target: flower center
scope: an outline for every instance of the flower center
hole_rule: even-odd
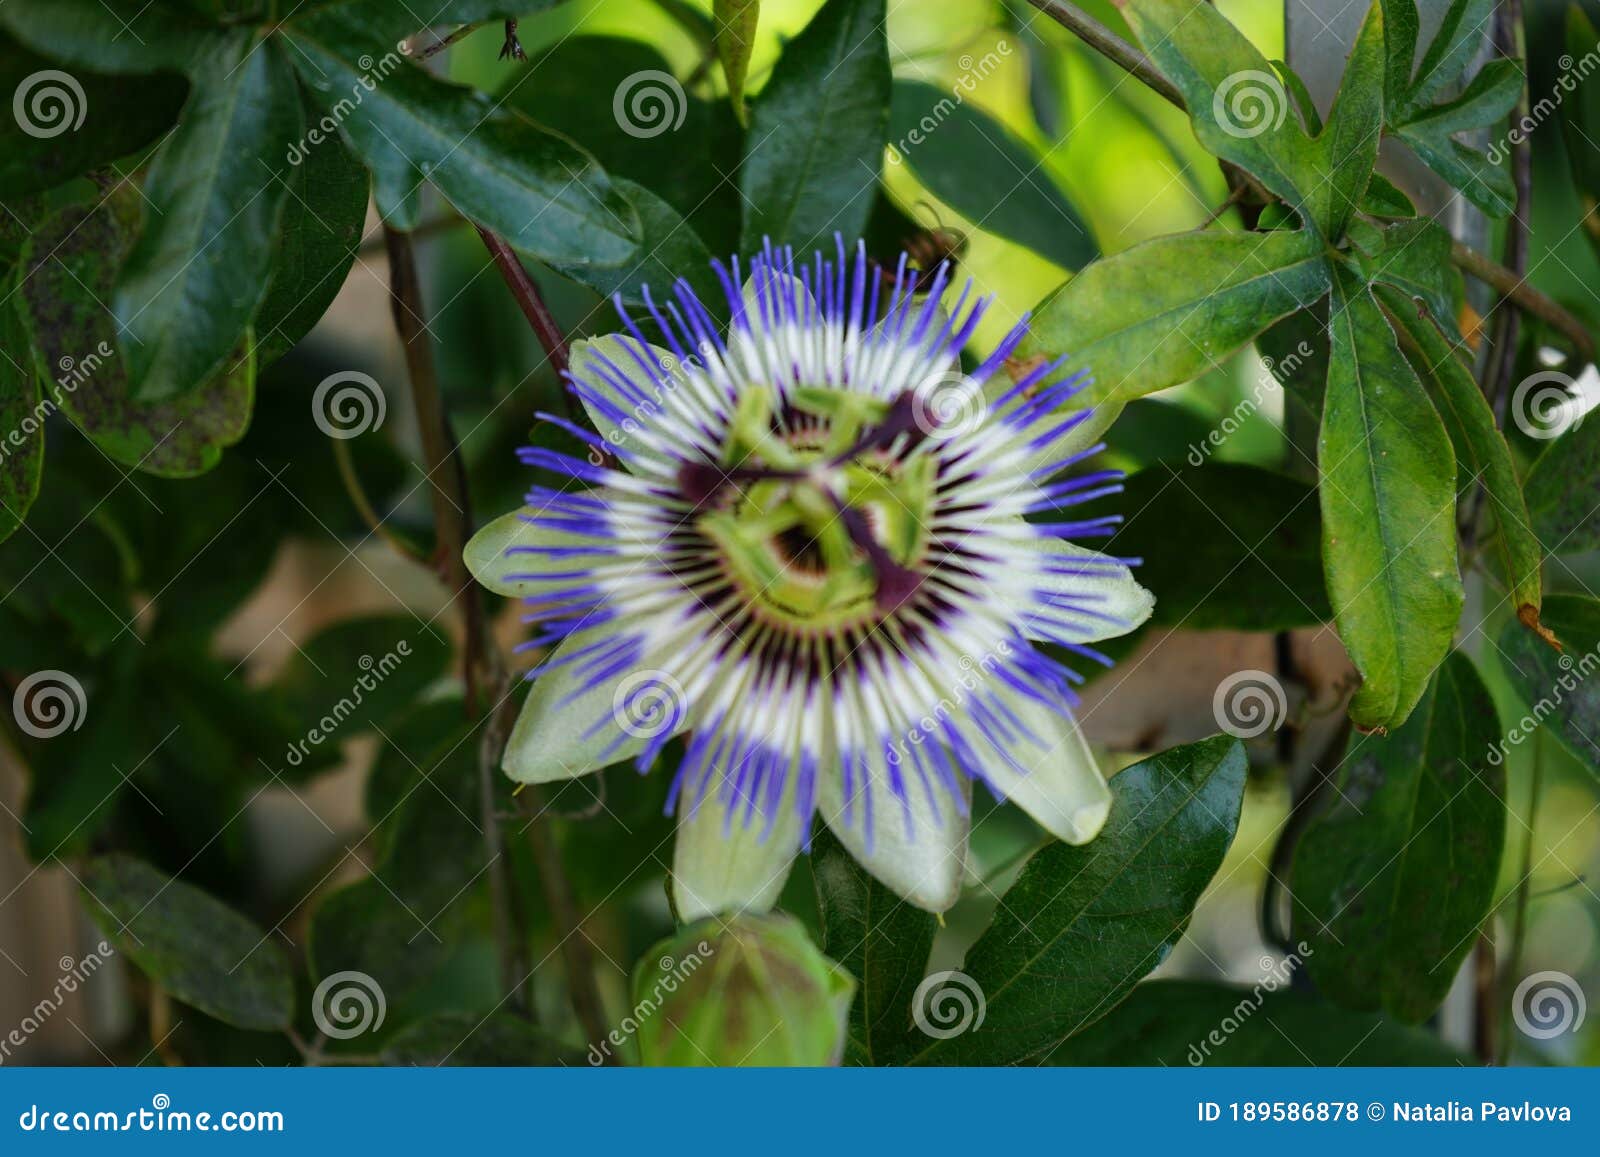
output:
[[[908,453],[922,439],[907,418],[909,407],[842,390],[810,386],[796,391],[782,413],[771,389],[747,390],[733,419],[721,466],[685,466],[679,477],[687,496],[703,509],[697,526],[715,545],[728,574],[753,609],[778,626],[809,631],[839,629],[884,618],[899,609],[920,587],[938,466],[935,455]]]

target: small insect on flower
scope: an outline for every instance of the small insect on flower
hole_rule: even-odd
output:
[[[1081,844],[1099,833],[1112,798],[1073,717],[1075,675],[1062,653],[1109,663],[1088,644],[1129,631],[1149,616],[1153,598],[1130,577],[1129,564],[1068,541],[1108,533],[1116,518],[1070,519],[1063,508],[1121,489],[1115,471],[1066,471],[1093,455],[1110,415],[1066,408],[1081,384],[1046,362],[1013,382],[1005,367],[1026,332],[1021,324],[968,374],[958,360],[988,305],[968,284],[946,314],[947,265],[920,279],[903,256],[892,283],[840,239],[836,258],[800,263],[768,246],[742,287],[739,262],[715,265],[732,319],[726,339],[686,282],[644,305],[667,348],[652,346],[619,301],[625,333],[575,345],[568,379],[599,433],[541,414],[603,455],[525,448],[522,460],[570,480],[560,489],[535,485],[524,508],[482,529],[466,550],[472,572],[494,592],[525,599],[539,631],[524,646],[555,649],[542,664],[505,753],[505,771],[522,782],[563,781],[630,758],[647,771],[674,735],[689,735],[668,796],[679,826],[671,876],[682,917],[771,906],[818,814],[871,873],[917,906],[940,912],[955,902],[963,876],[972,781],[1017,804],[1060,839]]]

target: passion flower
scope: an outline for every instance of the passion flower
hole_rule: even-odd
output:
[[[668,797],[678,823],[671,884],[682,917],[771,906],[817,814],[873,875],[916,905],[940,912],[956,901],[963,875],[972,781],[1021,807],[1058,838],[1080,844],[1099,833],[1112,797],[1075,720],[1073,656],[1108,663],[1089,643],[1129,631],[1148,616],[1153,600],[1131,577],[1128,564],[1069,541],[1108,533],[1116,518],[1070,518],[1071,505],[1121,489],[1115,471],[1079,471],[1109,417],[1067,407],[1081,384],[1047,362],[1015,376],[1007,368],[1026,328],[1020,324],[969,372],[959,360],[989,302],[965,286],[949,314],[940,309],[950,269],[918,274],[903,257],[891,282],[858,246],[852,261],[840,240],[836,259],[801,264],[768,246],[741,290],[740,262],[716,263],[732,324],[724,340],[708,308],[683,281],[664,302],[644,294],[645,308],[667,347],[653,346],[619,300],[624,334],[576,344],[568,379],[598,433],[544,414],[591,448],[585,457],[527,447],[522,461],[569,478],[564,487],[533,486],[525,507],[481,530],[466,551],[473,573],[493,591],[525,599],[539,631],[525,646],[549,648],[505,753],[504,770],[519,782],[563,781],[627,759],[647,771],[675,735],[688,733]]]

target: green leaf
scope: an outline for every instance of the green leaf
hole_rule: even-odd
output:
[[[1494,7],[1493,0],[1454,0],[1413,74],[1419,26],[1414,0],[1379,0],[1391,29],[1388,40],[1385,88],[1388,127],[1416,153],[1419,158],[1487,214],[1504,217],[1515,203],[1512,180],[1492,151],[1488,157],[1458,140],[1455,135],[1495,124],[1512,112],[1523,89],[1523,70],[1514,60],[1495,60],[1484,66],[1460,94],[1440,104],[1433,103],[1440,93],[1457,82],[1474,57],[1485,36]]]
[[[1246,988],[1194,980],[1156,980],[1141,984],[1115,1012],[1071,1040],[1053,1056],[1056,1064],[1090,1066],[1212,1066],[1323,1067],[1426,1066],[1449,1067],[1472,1062],[1432,1033],[1395,1024],[1372,1015],[1356,1014],[1330,1005],[1306,993],[1283,990],[1280,972],[1276,981]]]
[[[443,1013],[412,1024],[396,1035],[381,1051],[382,1063],[393,1066],[436,1067],[440,1066],[503,1067],[574,1065],[583,1063],[583,1056],[519,1017],[508,1012],[472,1013]]]
[[[409,615],[376,615],[340,621],[296,648],[295,654],[272,686],[312,728],[309,746],[314,747],[380,726],[406,709],[429,685],[442,676],[450,658],[450,643],[437,629]]]
[[[1323,514],[1323,557],[1327,588],[1341,638],[1363,681],[1350,703],[1351,719],[1363,730],[1395,728],[1407,718],[1451,644],[1464,597],[1455,559],[1455,463],[1448,435],[1370,291],[1340,271],[1330,307],[1331,358],[1319,444],[1320,496]]]
[[[1156,595],[1153,622],[1196,630],[1221,629],[1275,631],[1320,624],[1333,617],[1323,589],[1320,554],[1320,516],[1312,486],[1255,466],[1209,463],[1201,466],[1158,463],[1127,478],[1124,492],[1104,504],[1124,513],[1125,521],[1101,549],[1114,556],[1140,558],[1136,578]],[[1084,518],[1100,513],[1098,504],[1085,510]],[[1176,540],[1185,543],[1181,552],[1170,548]],[[1203,447],[1191,448],[1192,462]]]
[[[1581,83],[1573,84],[1570,77],[1563,77],[1564,87],[1570,83],[1575,91],[1567,92],[1561,104],[1562,124],[1569,164],[1581,203],[1584,231],[1592,247],[1600,253],[1600,218],[1594,214],[1600,197],[1600,94],[1594,86]],[[1566,50],[1573,60],[1580,61],[1600,43],[1600,33],[1579,4],[1568,4],[1565,34]]]
[[[542,125],[564,134],[596,157],[608,174],[646,187],[688,221],[713,252],[728,254],[738,249],[742,203],[736,183],[724,177],[737,171],[743,151],[742,134],[727,103],[703,100],[671,87],[671,64],[654,46],[636,40],[609,36],[574,36],[565,38],[531,59],[526,69],[511,74],[501,93],[508,103]],[[631,108],[640,101],[641,113],[637,119],[617,113]],[[660,110],[659,118],[644,116]]]
[[[959,96],[919,81],[894,81],[890,135],[895,143],[890,163],[906,162],[931,192],[982,229],[1019,243],[1071,272],[1098,257],[1098,248],[1082,217],[1043,168],[1040,157],[999,122]]]
[[[1537,629],[1542,598],[1541,567],[1544,553],[1534,530],[1509,448],[1472,373],[1452,345],[1432,322],[1418,315],[1417,304],[1392,289],[1380,288],[1377,293],[1398,333],[1407,344],[1415,366],[1454,444],[1466,493],[1480,484],[1490,501],[1496,523],[1495,548],[1509,585],[1516,613],[1526,625]]]
[[[45,415],[39,411],[40,398],[39,381],[28,346],[28,337],[17,310],[0,307],[0,432],[0,500],[0,543],[9,537],[22,523],[39,490],[45,451],[43,432]],[[10,294],[10,278],[0,282]]]
[[[806,28],[788,44],[763,92],[752,106],[740,184],[746,203],[741,248],[745,253],[758,252],[766,238],[804,254],[819,248],[831,250],[835,231],[852,240],[863,232],[876,191],[889,119],[891,77],[885,29],[885,0],[828,0]]]
[[[220,45],[226,34],[192,14],[172,11],[171,6],[142,0],[8,0],[0,6],[0,25],[34,51],[70,67],[110,74],[138,74],[167,71],[186,73]]]
[[[1409,197],[1380,172],[1374,171],[1359,209],[1363,213],[1376,217],[1407,219],[1417,217],[1416,209]]]
[[[1329,240],[1338,239],[1365,193],[1376,160],[1383,119],[1384,30],[1381,9],[1372,7],[1358,36],[1325,130],[1311,138],[1298,119],[1289,116],[1291,98],[1273,67],[1228,20],[1204,0],[1136,0],[1125,9],[1134,32],[1153,61],[1181,90],[1199,141],[1208,151],[1245,169],[1299,212],[1307,225]]]
[[[633,980],[638,1042],[643,1064],[665,1066],[816,1066],[837,1064],[845,1044],[847,1013],[854,987],[853,980],[814,947],[800,923],[789,916],[740,914],[730,920],[706,919],[651,947],[636,968]],[[607,1051],[623,1043],[623,1032],[614,1031],[603,1047]]]
[[[1498,641],[1503,667],[1529,713],[1513,724],[1491,761],[1504,756],[1506,748],[1525,742],[1540,725],[1549,724],[1557,741],[1594,774],[1600,778],[1600,680],[1592,677],[1600,663],[1600,600],[1578,595],[1553,595],[1544,600],[1543,623],[1562,641],[1565,650],[1559,655],[1536,636],[1509,622]]]
[[[616,266],[637,258],[640,227],[637,213],[588,154],[488,95],[439,80],[401,56],[366,27],[334,8],[294,21],[282,31],[294,49],[293,62],[326,116],[314,129],[323,134],[332,122],[373,172],[378,207],[389,225],[408,231],[420,222],[422,185],[430,182],[463,216],[503,236],[510,245],[539,259]]]
[[[121,329],[121,346],[136,398],[152,401],[182,395],[227,367],[265,292],[277,230],[288,192],[283,148],[299,133],[301,121],[295,79],[278,43],[257,44],[251,34],[240,33],[206,56],[177,128],[158,152],[145,182],[146,225],[119,275],[113,304]]]
[[[140,150],[172,126],[188,90],[182,79],[167,75],[134,79],[96,74],[82,69],[66,74],[54,63],[0,35],[0,93],[12,94],[12,116],[0,120],[0,197],[12,198],[52,188],[65,181]]]
[[[1441,1004],[1494,901],[1506,823],[1504,769],[1486,758],[1502,737],[1493,701],[1471,661],[1459,651],[1445,659],[1410,719],[1390,736],[1355,736],[1341,760],[1324,810],[1313,819],[1296,847],[1291,882],[1296,931],[1310,947],[1302,954],[1319,991],[1348,1008],[1383,1011],[1401,1021],[1420,1024]]]
[[[937,927],[935,916],[904,901],[868,874],[823,824],[817,827],[811,858],[822,928],[822,949],[856,978],[859,993],[850,1011],[847,1057],[853,1064],[886,1064],[906,1043],[911,1026],[912,996],[924,976]]]
[[[1094,381],[1078,397],[1083,405],[1109,400],[1126,401],[1194,378],[1213,367],[1276,320],[1322,298],[1329,290],[1329,268],[1320,239],[1306,230],[1257,234],[1208,231],[1156,238],[1090,265],[1040,306],[1018,357],[1071,355],[1062,375],[1087,369]]]
[[[1453,336],[1458,334],[1456,303],[1460,294],[1460,279],[1451,262],[1452,243],[1449,233],[1433,219],[1424,218],[1359,232],[1351,229],[1357,244],[1354,255],[1357,266],[1367,280],[1390,286],[1423,303],[1443,330]]]
[[[32,344],[36,373],[55,382],[44,392],[108,457],[130,466],[165,477],[189,477],[214,468],[224,448],[240,440],[249,424],[254,392],[255,369],[252,345],[247,334],[224,373],[184,396],[157,402],[138,402],[131,398],[126,360],[118,356],[116,321],[102,303],[110,297],[117,270],[133,240],[140,204],[137,191],[123,184],[99,206],[73,205],[54,215],[32,234],[22,257],[23,280],[17,297]]]
[[[290,350],[316,325],[336,297],[352,266],[361,243],[370,192],[367,170],[336,136],[305,148],[303,161],[293,169],[289,182],[290,191],[273,250],[270,279],[256,318],[258,364],[264,368]],[[308,108],[304,116],[308,122],[315,118]]]
[[[1113,1009],[1143,976],[1160,964],[1183,933],[1193,907],[1220,866],[1235,833],[1245,785],[1246,761],[1241,743],[1231,737],[1219,736],[1150,757],[1111,778],[1114,801],[1106,827],[1092,843],[1082,846],[1051,844],[1033,856],[1002,900],[992,925],[966,955],[963,988],[980,993],[984,1014],[959,1034],[923,1042],[912,1063],[1011,1064],[1047,1053]],[[937,1010],[941,996],[936,991],[928,998]]]
[[[81,882],[88,912],[118,949],[170,995],[223,1022],[245,1029],[280,1030],[288,1027],[293,1018],[294,982],[288,959],[270,934],[198,888],[167,876],[142,861],[122,854],[93,859],[84,866]]]
[[[626,179],[615,178],[612,189],[631,204],[641,225],[641,241],[638,259],[619,266],[585,265],[548,260],[550,267],[608,298],[620,293],[627,304],[641,303],[644,287],[654,287],[658,302],[679,279],[686,279],[703,299],[721,292],[711,265],[711,256],[703,241],[673,207],[644,187]]]
[[[714,43],[725,74],[731,104],[741,124],[747,121],[744,93],[751,55],[759,21],[760,0],[714,0],[713,13],[716,28]]]
[[[1533,463],[1526,476],[1524,490],[1533,533],[1551,555],[1569,555],[1600,549],[1600,419],[1576,423],[1549,444]]]

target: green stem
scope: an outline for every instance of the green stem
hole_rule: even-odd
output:
[[[1528,800],[1528,813],[1525,820],[1525,833],[1522,845],[1510,943],[1506,967],[1508,976],[1515,977],[1520,973],[1526,934],[1528,910],[1531,888],[1533,850],[1539,802],[1542,788],[1543,770],[1542,745],[1540,736],[1537,732],[1533,738],[1532,762]],[[1508,1062],[1511,1045],[1511,1034],[1507,1033],[1499,1042],[1498,1063],[1503,1066]]]

